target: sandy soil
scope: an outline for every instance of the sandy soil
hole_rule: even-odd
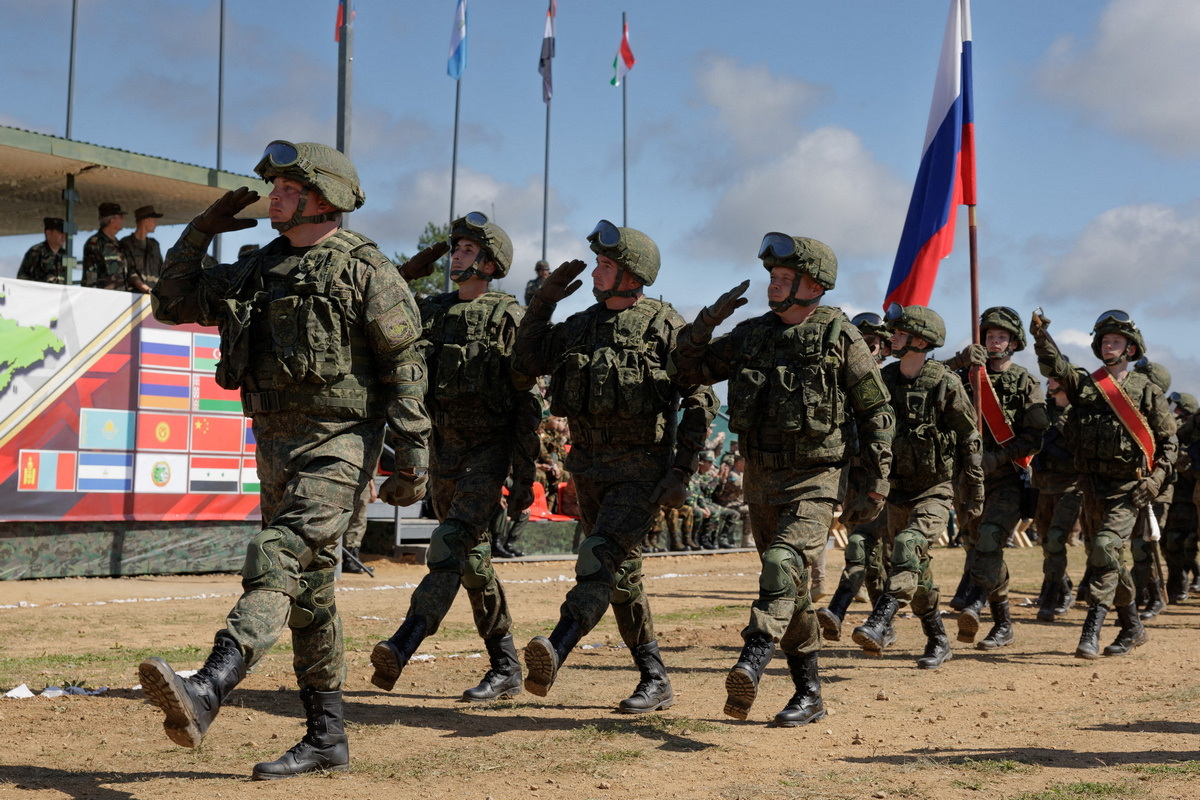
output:
[[[291,798],[298,793],[333,798],[891,798],[1200,798],[1200,666],[1196,659],[1200,601],[1170,607],[1152,626],[1150,643],[1130,656],[1086,662],[1071,657],[1084,613],[1079,606],[1057,624],[1036,623],[1032,606],[1017,608],[1017,642],[991,655],[955,642],[955,657],[936,672],[913,668],[924,642],[916,618],[898,620],[899,642],[881,659],[867,659],[848,638],[869,609],[852,605],[845,638],[822,653],[823,690],[830,716],[805,728],[777,729],[765,725],[790,697],[792,687],[781,657],[770,666],[748,722],[723,717],[724,678],[740,647],[739,633],[757,586],[757,559],[751,554],[648,558],[646,567],[660,641],[679,700],[670,710],[638,718],[612,711],[633,688],[638,676],[609,616],[583,641],[546,699],[528,696],[482,708],[456,700],[486,669],[465,598],[460,597],[439,634],[427,641],[390,695],[369,685],[369,649],[396,627],[425,568],[375,558],[376,577],[347,576],[338,597],[348,644],[347,717],[353,763],[350,773],[257,784],[247,779],[254,763],[275,758],[303,734],[286,637],[233,694],[200,749],[177,748],[162,734],[161,717],[134,688],[136,664],[147,655],[164,654],[180,669],[197,667],[240,588],[234,575],[0,582],[0,692],[25,682],[34,690],[68,681],[110,690],[97,696],[0,700],[0,798]],[[521,642],[552,627],[573,570],[570,561],[500,564]],[[1010,549],[1016,603],[1028,600],[1040,583],[1040,552]],[[936,559],[941,584],[954,588],[962,551],[937,550]],[[835,550],[829,562],[835,575],[841,558]],[[1083,553],[1072,549],[1073,573]],[[1106,626],[1102,645],[1116,634]]]

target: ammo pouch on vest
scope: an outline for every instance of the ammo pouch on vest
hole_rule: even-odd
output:
[[[925,488],[952,479],[954,472],[957,440],[954,431],[939,425],[938,414],[945,400],[946,385],[944,379],[947,369],[939,362],[930,360],[926,362],[916,379],[908,387],[889,380],[888,385],[897,419],[896,434],[892,443],[892,473],[903,486],[910,488]],[[885,378],[899,375],[898,364],[887,367]]]
[[[1079,404],[1073,404],[1069,420],[1076,456],[1075,462],[1080,471],[1116,478],[1130,479],[1137,476],[1144,459],[1139,445],[1134,441],[1121,421],[1101,395],[1100,390],[1090,383],[1081,389]],[[1136,406],[1144,388],[1138,381],[1142,376],[1132,370],[1125,379],[1122,386]]]
[[[597,312],[587,313],[583,320],[571,333],[565,353],[551,376],[551,413],[557,416],[576,417],[583,415],[632,417],[658,413],[672,399],[674,390],[664,368],[649,357],[654,348],[653,338],[660,329],[670,307],[654,299],[643,297],[634,306],[617,314],[606,327],[611,330],[611,341],[597,341]]]
[[[503,413],[512,410],[513,400],[508,361],[501,349],[500,334],[504,317],[510,306],[516,303],[516,299],[502,292],[489,292],[474,301],[456,302],[440,311],[425,332],[427,360],[430,366],[430,394],[436,401],[450,406],[469,403],[475,416],[479,414],[478,403],[483,399],[491,411]]]
[[[338,380],[349,371],[351,362],[348,325],[340,298],[327,297],[317,293],[323,287],[309,283],[301,283],[294,286],[298,294],[270,301],[266,310],[273,346],[284,374],[297,384],[304,383],[327,384]]]
[[[215,381],[221,387],[227,389],[236,389],[240,387],[249,369],[251,361],[251,319],[254,303],[228,298],[223,301],[227,310],[220,329],[220,358],[216,366]]]

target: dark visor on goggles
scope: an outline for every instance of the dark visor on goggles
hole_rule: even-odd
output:
[[[785,259],[795,254],[796,248],[794,239],[789,235],[777,232],[770,232],[765,235],[762,241],[758,255],[760,259],[770,255],[778,259]]]
[[[285,168],[296,164],[300,158],[298,150],[294,144],[277,139],[266,146],[261,161],[268,162],[277,168]]]
[[[1111,309],[1102,313],[1097,319],[1092,330],[1099,328],[1104,323],[1111,321],[1121,324],[1132,324],[1132,319],[1128,313],[1118,309]]]
[[[885,317],[888,322],[894,323],[900,320],[904,314],[904,307],[898,303],[891,302],[885,312]]]
[[[883,321],[879,314],[872,312],[864,312],[855,316],[851,321],[856,326],[865,324],[875,326],[881,325]]]
[[[601,219],[593,230],[586,239],[591,242],[597,242],[605,247],[615,247],[621,242],[621,233],[617,226],[607,220]]]

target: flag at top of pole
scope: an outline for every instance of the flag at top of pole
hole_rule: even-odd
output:
[[[976,205],[975,155],[973,119],[970,0],[951,0],[921,161],[884,303],[885,309],[890,303],[928,305],[940,262],[952,252],[958,205]]]
[[[538,70],[543,78],[543,102],[550,103],[553,94],[552,79],[552,60],[555,54],[555,36],[554,29],[556,13],[556,0],[550,0],[546,20],[543,42],[539,59]]]
[[[465,0],[458,0],[456,8],[450,44],[447,72],[450,77],[456,80],[460,79],[465,68],[467,57],[467,13]]]
[[[340,38],[341,28],[347,24],[353,24],[354,14],[352,10],[348,21],[346,13],[347,0],[338,0],[337,14],[335,24],[335,31],[334,42],[340,42]]]
[[[623,33],[621,43],[617,54],[614,60],[614,76],[609,83],[614,86],[619,86],[627,73],[632,69],[636,62],[629,43],[628,25],[626,21],[623,25]]]

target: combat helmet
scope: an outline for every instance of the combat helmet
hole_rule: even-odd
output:
[[[856,315],[851,319],[851,323],[856,327],[863,336],[873,335],[884,338],[888,337],[888,330],[884,320],[879,314],[872,312],[863,312]]]
[[[1135,363],[1135,370],[1144,374],[1165,394],[1169,392],[1172,379],[1169,370],[1164,366],[1156,362],[1152,362],[1144,356]]]
[[[513,261],[513,247],[510,237],[501,227],[492,222],[482,212],[474,211],[452,222],[448,242],[452,251],[459,239],[466,238],[477,243],[482,250],[475,263],[484,258],[493,261],[497,266],[491,277],[479,272],[473,263],[458,279],[465,280],[473,274],[488,280],[506,277]]]
[[[362,206],[366,199],[354,165],[344,154],[324,144],[308,142],[297,143],[275,140],[268,144],[259,163],[253,171],[270,184],[277,177],[295,180],[318,193],[339,212],[350,212]],[[299,224],[325,222],[337,219],[337,213],[303,216],[307,197],[301,197],[292,219],[271,226],[283,233]]]
[[[981,340],[985,340],[987,329],[1000,329],[1009,332],[1013,338],[1009,348],[1003,357],[1025,349],[1026,343],[1025,333],[1020,316],[1013,308],[1005,306],[994,306],[984,311],[980,319],[979,329]]]
[[[1191,416],[1200,412],[1200,403],[1195,396],[1188,393],[1172,392],[1168,397],[1168,402],[1177,408],[1182,410],[1186,415]]]
[[[804,237],[795,237],[779,232],[769,232],[763,238],[758,255],[768,273],[775,267],[789,268],[795,271],[792,287],[787,298],[783,301],[770,303],[772,310],[781,314],[793,305],[808,306],[818,302],[817,298],[801,300],[795,297],[800,281],[800,274],[806,274],[827,291],[834,289],[837,275],[837,259],[832,250],[825,244],[815,239]]]
[[[1115,333],[1123,336],[1137,349],[1132,358],[1141,358],[1145,356],[1146,349],[1144,340],[1140,331],[1127,312],[1117,309],[1111,309],[1102,313],[1097,319],[1093,329],[1092,350],[1096,357],[1103,360],[1101,353],[1101,342],[1104,334]],[[1120,364],[1127,358],[1123,355],[1113,363]]]
[[[604,291],[593,290],[596,300],[603,302],[612,297],[636,297],[641,289],[617,290],[625,271],[638,280],[642,286],[649,286],[654,283],[660,268],[661,260],[659,248],[649,236],[638,230],[626,227],[619,227],[607,220],[602,219],[587,237],[591,250],[614,261],[620,268],[612,288]]]
[[[893,350],[892,354],[898,358],[908,352],[916,352],[927,353],[943,345],[945,341],[946,331],[944,322],[938,313],[927,307],[919,305],[912,305],[904,307],[897,303],[890,303],[885,316],[888,331],[902,331],[927,341],[928,345],[923,348],[915,348],[910,341],[904,347]]]

